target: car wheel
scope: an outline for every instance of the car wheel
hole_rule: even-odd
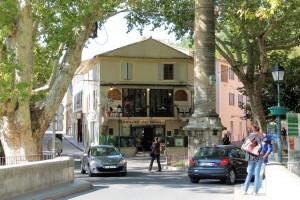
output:
[[[197,178],[191,177],[190,178],[191,183],[199,183],[200,179],[201,178]]]
[[[88,168],[88,175],[91,177],[95,176],[94,175],[91,171],[90,166],[86,167]]]
[[[121,176],[126,176],[127,174],[127,172],[123,172],[122,171]]]
[[[226,182],[224,183],[230,185],[235,183],[236,175],[235,176],[235,171],[232,169],[230,169],[228,177],[226,177],[224,181]]]
[[[86,171],[83,167],[82,162],[81,165],[81,174],[85,174],[86,172]]]

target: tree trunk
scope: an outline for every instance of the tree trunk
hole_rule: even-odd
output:
[[[0,136],[6,157],[10,157],[17,156],[22,159],[29,160],[28,156],[33,155],[42,154],[42,140],[45,132],[54,116],[56,111],[60,104],[69,85],[75,71],[79,67],[81,60],[81,54],[84,45],[95,28],[95,22],[82,24],[83,31],[76,35],[75,42],[71,45],[65,47],[65,55],[62,61],[54,83],[47,97],[42,101],[35,105],[31,105],[32,87],[32,77],[34,69],[33,58],[33,34],[32,30],[33,24],[30,1],[27,1],[19,5],[19,13],[15,14],[19,17],[15,26],[17,27],[9,39],[11,44],[11,49],[14,50],[16,57],[15,61],[20,69],[11,74],[15,76],[12,83],[12,87],[19,83],[26,85],[28,92],[26,95],[12,96],[5,104],[1,105],[5,110],[0,112]],[[35,159],[40,159],[40,157],[36,157]]]

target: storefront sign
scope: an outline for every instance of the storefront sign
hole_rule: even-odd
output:
[[[124,120],[123,119],[122,124],[139,125],[165,125],[165,121],[163,120]]]
[[[287,130],[288,136],[299,136],[299,130],[300,114],[298,113],[288,113],[287,116]]]

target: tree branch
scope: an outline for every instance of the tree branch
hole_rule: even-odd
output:
[[[59,66],[59,61],[57,58],[54,63],[52,68],[52,72],[47,84],[39,88],[34,89],[33,92],[34,93],[36,93],[48,91],[51,89],[54,82],[56,78]],[[61,56],[63,49],[64,51],[65,44],[61,44],[58,50],[58,52]],[[49,58],[48,63],[50,63],[50,59]]]

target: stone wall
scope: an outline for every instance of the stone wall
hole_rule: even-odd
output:
[[[31,162],[15,165],[1,166],[0,169],[0,195],[1,199],[8,199],[15,196],[31,191],[49,187],[60,184],[74,181],[74,159],[70,157],[59,157],[51,160]]]

